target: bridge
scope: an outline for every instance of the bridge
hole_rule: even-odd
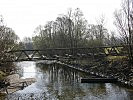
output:
[[[60,58],[65,59],[69,59],[69,60],[81,58],[91,58],[102,57],[111,56],[109,55],[114,56],[127,56],[127,46],[102,46],[98,47],[93,47],[87,48],[89,47],[77,48],[47,48],[43,50],[36,50],[38,49],[32,50],[12,50],[5,53],[9,53],[13,55],[14,55],[11,60],[6,60],[1,62],[11,62],[28,61],[45,60],[59,60]]]
[[[11,62],[28,61],[45,60],[56,60],[60,61],[59,63],[64,65],[65,64],[61,62],[62,59],[62,61],[66,60],[69,61],[71,60],[86,59],[88,60],[88,58],[93,59],[100,59],[109,56],[127,56],[128,52],[127,50],[127,46],[103,46],[99,47],[94,47],[86,48],[88,47],[80,48],[47,48],[43,50],[36,50],[38,49],[32,50],[13,50],[5,52],[13,55],[12,59],[8,60],[0,61],[3,62]],[[88,81],[92,83],[97,82],[116,82],[117,80],[113,78],[109,79],[109,78],[98,79],[100,78],[96,78],[92,79],[82,79],[81,82],[88,82]],[[77,64],[71,67],[72,63],[69,67],[76,69],[81,71],[88,72],[88,69],[85,67],[80,68]],[[93,75],[97,76],[104,77],[103,74],[96,74],[93,72],[89,72]],[[22,83],[22,86],[24,86],[24,83]]]

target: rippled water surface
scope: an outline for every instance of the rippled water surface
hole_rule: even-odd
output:
[[[84,83],[80,83],[80,79],[83,78],[93,77],[92,75],[86,74],[82,72],[79,72],[73,69],[68,68],[64,66],[54,64],[52,65],[46,65],[42,63],[30,62],[19,62],[21,63],[17,63],[17,65],[20,69],[19,74],[20,74],[22,78],[36,78],[37,82],[36,82],[22,90],[16,92],[12,94],[9,94],[4,96],[0,96],[1,99],[0,100],[133,100],[133,89],[129,89],[117,86],[118,85],[108,83],[106,84],[94,84]]]

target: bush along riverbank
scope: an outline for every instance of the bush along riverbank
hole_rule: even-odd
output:
[[[70,67],[75,68],[75,69],[89,73],[93,75],[95,75],[99,77],[110,78],[114,78],[118,79],[118,82],[124,85],[129,86],[133,86],[133,69],[129,63],[126,57],[119,56],[115,57],[117,56],[111,56],[109,57],[104,57],[100,59],[81,59],[70,61],[59,61],[58,64],[62,64],[67,66]]]
[[[0,90],[3,88],[7,87],[9,85],[7,81],[6,82],[6,77],[12,74],[16,73],[16,68],[15,64],[11,63],[4,63],[0,64]]]

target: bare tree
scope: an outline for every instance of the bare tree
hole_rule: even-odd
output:
[[[5,69],[3,70],[7,70],[6,71],[11,69],[15,67],[14,66],[13,63],[3,63],[3,61],[10,60],[14,58],[15,56],[13,54],[5,53],[8,51],[13,49],[17,43],[18,37],[13,30],[5,25],[3,21],[3,17],[1,15],[0,22],[0,70]]]
[[[129,46],[127,48],[128,50],[128,54],[130,62],[133,64],[133,50],[132,52],[133,48],[132,46],[133,42],[133,1],[131,0],[123,0],[122,5],[122,9],[118,10],[120,11],[115,11],[114,16],[115,14],[115,25],[116,25],[119,32],[123,40],[123,43]]]

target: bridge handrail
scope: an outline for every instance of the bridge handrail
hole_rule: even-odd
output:
[[[125,47],[129,45],[116,45],[114,46],[102,46],[88,47],[80,47],[66,48],[52,48],[38,49],[29,49],[15,50],[7,51],[7,53],[14,52],[27,51],[40,51],[53,50],[68,50],[81,49],[89,49],[102,48],[110,48],[121,47]]]

